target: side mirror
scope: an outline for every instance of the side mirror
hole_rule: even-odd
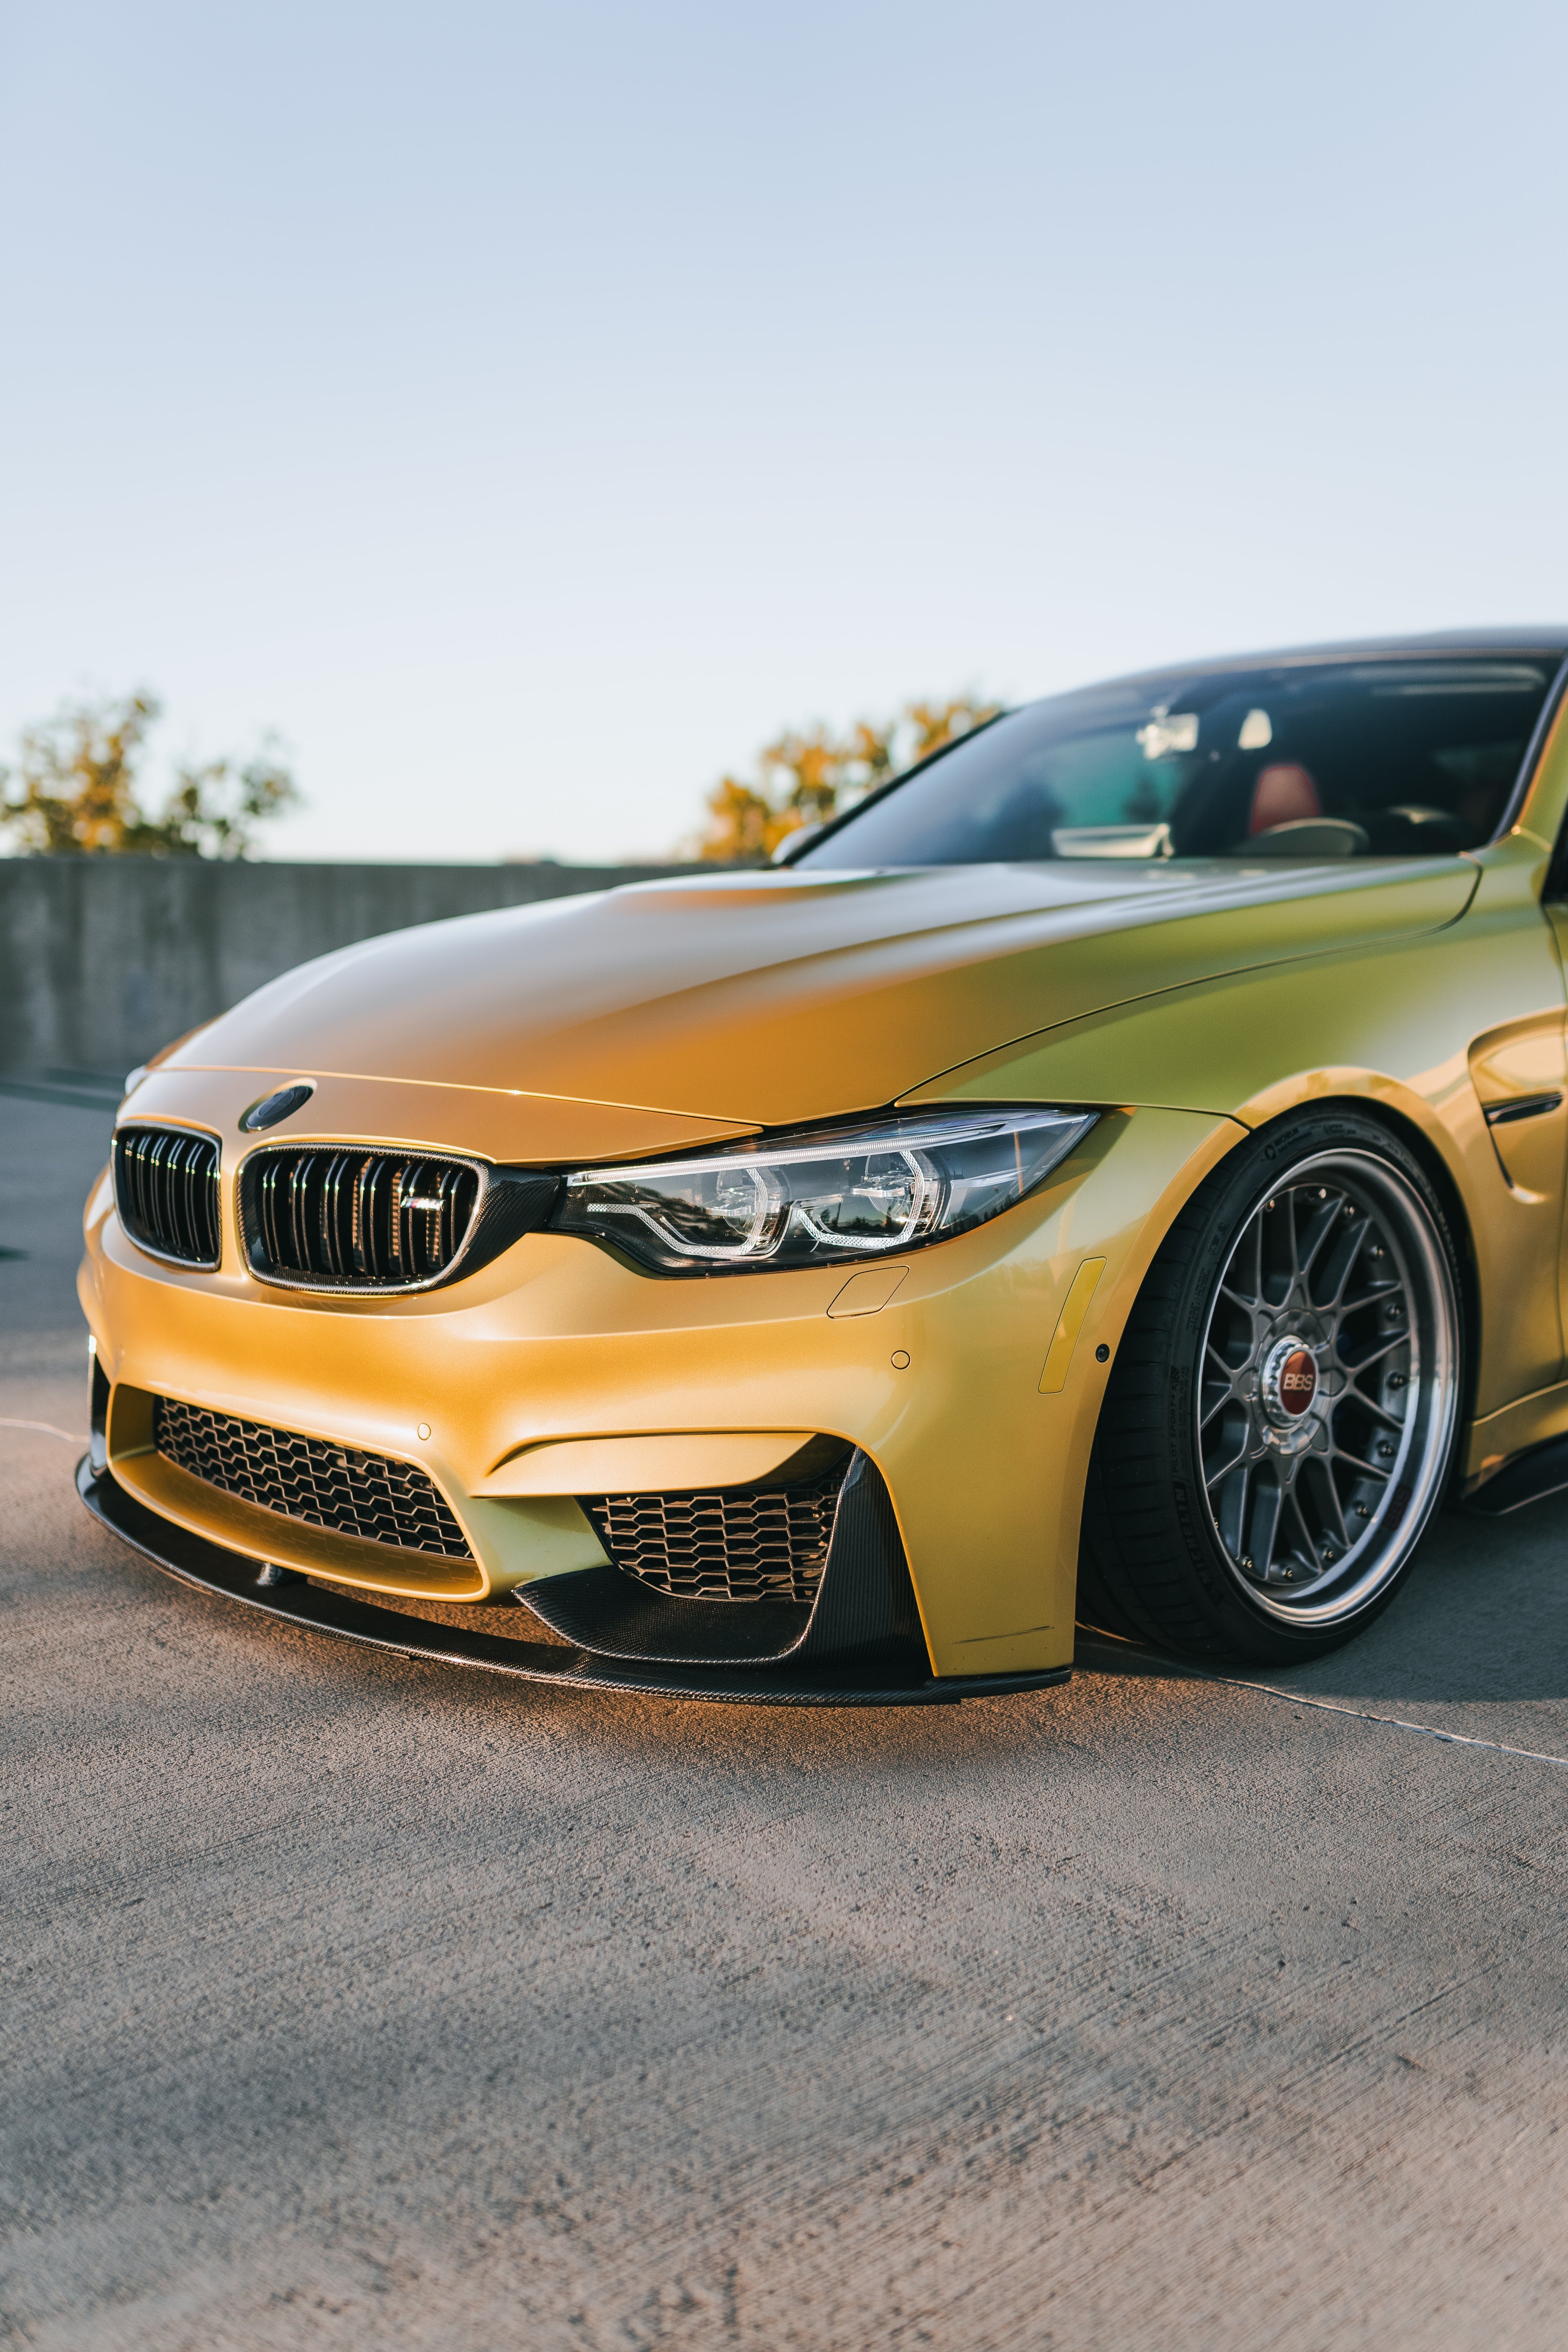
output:
[[[772,854],[770,863],[776,866],[788,866],[824,829],[822,823],[814,823],[795,829],[784,837]]]

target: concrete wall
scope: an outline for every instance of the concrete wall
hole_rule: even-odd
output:
[[[690,870],[677,866],[576,867],[543,863],[457,866],[255,864],[129,856],[0,858],[0,1067],[62,1068],[120,1075],[164,1045],[299,962],[371,936],[417,923]]]

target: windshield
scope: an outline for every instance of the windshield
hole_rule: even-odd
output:
[[[1145,677],[1052,698],[1004,716],[870,801],[794,863],[828,868],[1095,858],[1428,856],[1479,847],[1492,837],[1508,803],[1556,666],[1519,656],[1367,661]]]

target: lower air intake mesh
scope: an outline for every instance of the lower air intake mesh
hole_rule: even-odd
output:
[[[335,1445],[160,1397],[153,1403],[156,1450],[176,1467],[247,1503],[333,1532],[409,1550],[464,1560],[471,1557],[467,1540],[445,1500],[422,1469],[384,1457]]]
[[[815,1600],[830,1538],[838,1495],[851,1458],[848,1453],[825,1474],[797,1486],[662,1494],[637,1494],[580,1498],[584,1508],[615,1565],[647,1586],[675,1598],[737,1601],[779,1600],[810,1603]]]

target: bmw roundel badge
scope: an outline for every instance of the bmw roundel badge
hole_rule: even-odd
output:
[[[276,1090],[251,1105],[241,1117],[239,1127],[242,1132],[253,1133],[273,1127],[289,1117],[307,1102],[314,1092],[313,1082],[301,1082]]]

